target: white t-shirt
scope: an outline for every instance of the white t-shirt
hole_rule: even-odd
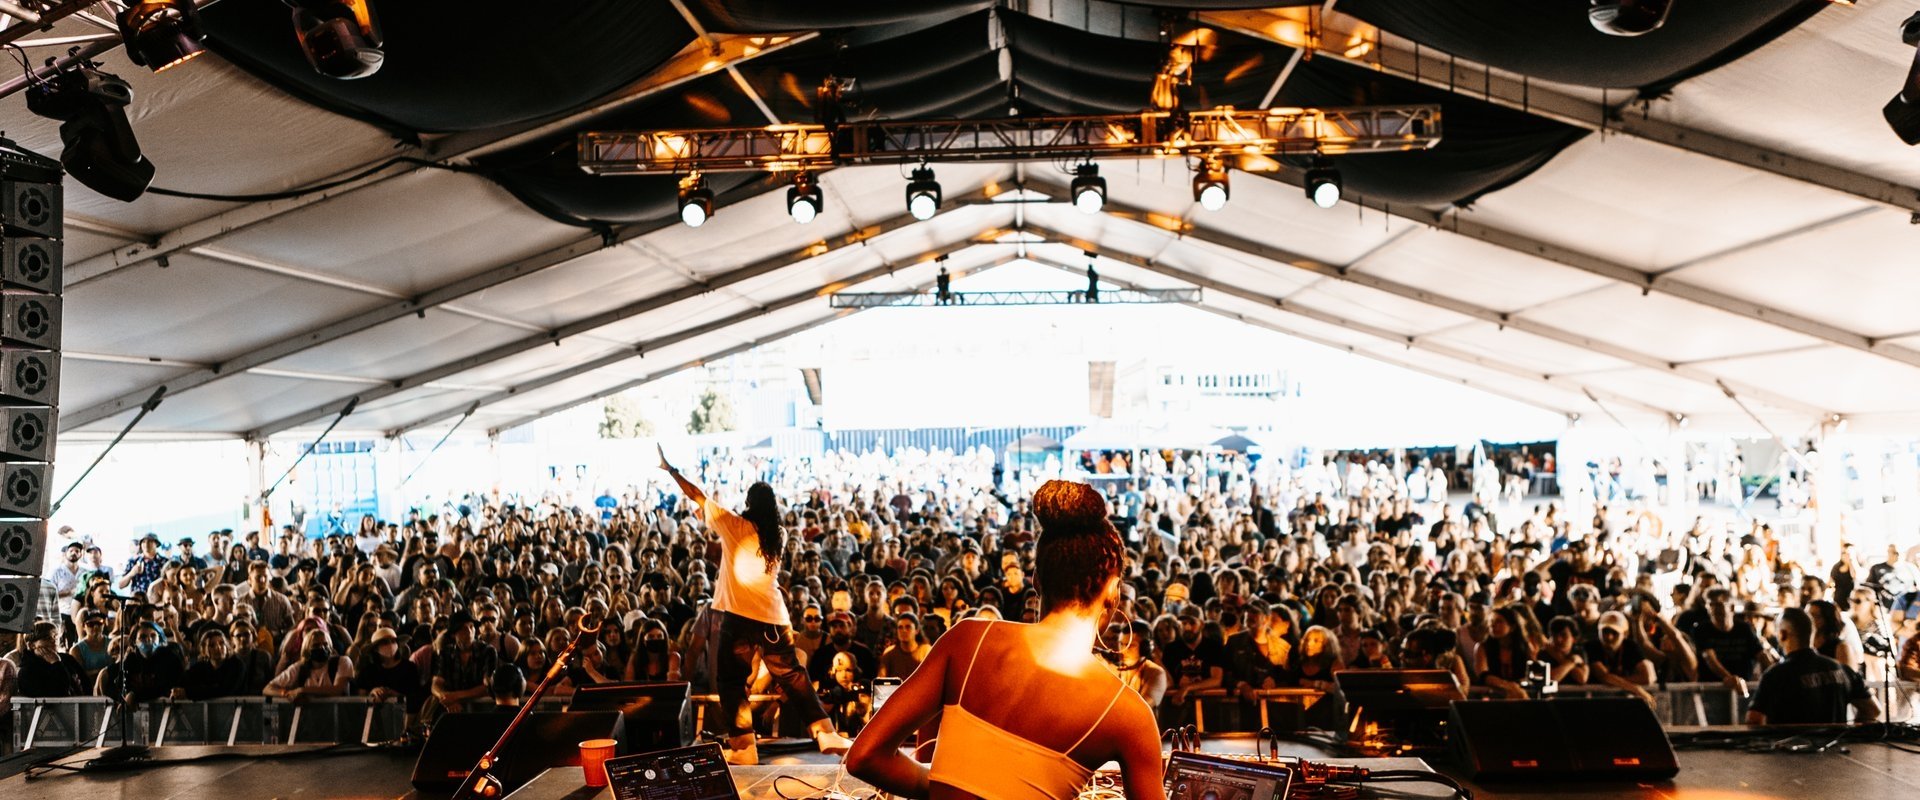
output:
[[[723,546],[712,607],[717,610],[780,626],[791,626],[790,617],[775,580],[761,551],[756,527],[750,522],[721,507],[708,497],[701,507],[702,517],[720,536]]]

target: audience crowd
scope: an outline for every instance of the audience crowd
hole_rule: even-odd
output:
[[[1833,564],[1796,563],[1766,524],[1665,518],[1642,503],[1602,505],[1582,520],[1506,487],[1459,502],[1427,463],[1257,468],[1243,455],[1183,458],[1167,452],[1149,470],[1111,469],[1097,481],[1131,547],[1126,571],[1132,615],[1108,625],[1109,660],[1170,725],[1189,720],[1202,696],[1226,711],[1209,726],[1231,725],[1262,689],[1305,687],[1339,697],[1334,673],[1355,668],[1442,668],[1485,695],[1524,697],[1546,677],[1562,686],[1603,685],[1648,699],[1666,683],[1719,682],[1747,694],[1765,722],[1812,721],[1868,707],[1863,681],[1920,680],[1920,550],[1861,553],[1846,545]],[[582,617],[607,619],[602,635],[560,677],[554,695],[602,682],[684,680],[712,692],[714,615],[707,611],[720,547],[661,473],[598,496],[478,493],[390,521],[361,517],[352,532],[310,539],[293,529],[215,533],[168,543],[148,534],[129,552],[105,552],[81,536],[49,557],[40,622],[15,642],[0,636],[0,710],[11,697],[107,696],[130,702],[265,695],[294,701],[351,694],[399,700],[423,726],[450,711],[512,708],[568,648]],[[843,732],[856,733],[874,703],[873,680],[909,676],[953,622],[972,615],[1031,621],[1040,613],[1031,570],[1035,525],[1026,507],[1035,476],[1000,473],[991,455],[902,452],[892,456],[840,454],[780,461],[716,458],[698,467],[698,481],[731,507],[753,480],[770,481],[782,499],[788,541],[780,562],[799,654]],[[1812,698],[1770,675],[1832,672],[1834,691]],[[1317,727],[1340,726],[1339,702],[1318,702],[1306,713]]]

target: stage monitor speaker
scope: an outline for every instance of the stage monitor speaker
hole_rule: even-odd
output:
[[[62,270],[62,242],[56,239],[22,236],[0,236],[0,286],[59,295],[63,289]]]
[[[47,537],[46,522],[39,520],[8,520],[0,520],[0,574],[16,574],[38,576],[42,570]]]
[[[60,316],[61,304],[58,296],[33,292],[6,291],[0,298],[0,343],[35,348],[58,349],[60,345]]]
[[[49,407],[35,406],[31,407],[0,407],[0,462],[52,462],[53,412]]]
[[[56,238],[61,237],[63,231],[62,208],[62,189],[61,184],[14,180],[0,180],[0,223],[8,234],[22,234]]]
[[[535,712],[528,715],[525,723],[499,757],[498,776],[508,793],[538,776],[546,768],[580,765],[579,743],[586,740],[608,738],[624,740],[622,715],[613,711],[588,712]],[[509,712],[468,712],[447,714],[435,724],[417,760],[411,782],[421,792],[448,793],[458,789],[481,756],[498,740],[515,715]]]
[[[43,518],[47,516],[50,504],[50,495],[47,489],[50,465],[43,463],[0,464],[0,517],[15,516]]]
[[[1651,708],[1635,697],[1462,701],[1452,705],[1449,722],[1450,745],[1458,764],[1473,781],[1525,780],[1550,781],[1571,779],[1627,781],[1670,778],[1679,771],[1675,755]]]
[[[573,712],[596,711],[619,711],[623,716],[626,736],[619,751],[622,756],[687,746],[694,743],[694,723],[690,698],[690,682],[674,682],[597,684],[579,688],[572,697],[567,710]]]
[[[41,578],[36,575],[0,576],[0,632],[28,633],[34,622],[37,609]]]
[[[0,348],[0,404],[18,404],[51,406],[57,403],[59,360],[54,351],[10,348]]]

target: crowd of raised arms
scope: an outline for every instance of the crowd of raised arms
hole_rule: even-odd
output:
[[[1743,689],[1779,658],[1781,609],[1801,608],[1812,621],[1812,648],[1868,679],[1920,680],[1920,550],[1858,553],[1848,546],[1833,564],[1795,564],[1770,529],[1755,523],[1664,519],[1637,503],[1606,504],[1577,521],[1548,501],[1452,502],[1431,485],[1408,496],[1409,464],[1361,471],[1361,480],[1312,481],[1333,470],[1252,469],[1244,456],[1154,459],[1153,469],[1106,469],[1149,477],[1100,483],[1129,546],[1123,589],[1134,612],[1107,629],[1114,667],[1168,725],[1189,718],[1198,693],[1215,688],[1243,699],[1264,688],[1336,689],[1332,673],[1351,668],[1440,668],[1496,694],[1519,696],[1529,661],[1545,661],[1560,684],[1606,684],[1646,698],[1664,682],[1721,682]],[[76,542],[49,556],[42,621],[0,663],[0,697],[102,695],[132,701],[262,695],[294,699],[351,694],[399,699],[426,722],[445,712],[514,706],[567,646],[582,615],[609,622],[554,692],[606,681],[692,680],[696,694],[712,690],[712,592],[720,545],[664,475],[643,474],[618,489],[529,496],[477,493],[387,522],[364,516],[336,534],[311,539],[289,527],[165,543],[148,535],[131,554]],[[730,508],[753,480],[770,481],[779,496],[786,540],[779,571],[805,667],[841,729],[852,734],[866,716],[871,679],[909,676],[951,624],[971,616],[1030,621],[1040,613],[1031,575],[1035,528],[1026,500],[1038,481],[996,471],[991,455],[906,452],[891,457],[831,455],[816,459],[720,459],[686,470]]]

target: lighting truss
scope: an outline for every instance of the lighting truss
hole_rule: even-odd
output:
[[[1031,290],[1027,291],[953,292],[944,303],[936,293],[922,292],[857,293],[835,293],[829,296],[831,308],[923,307],[944,306],[966,307],[1088,304],[1084,290]],[[1201,301],[1200,289],[1111,289],[1103,287],[1098,294],[1097,305],[1194,303]]]
[[[1312,153],[1327,155],[1430,149],[1441,140],[1441,107],[1437,105],[1239,110],[1229,107],[1190,112],[1148,111],[1134,114],[1012,117],[987,119],[846,122],[833,126],[803,124],[744,127],[580,133],[578,143],[580,168],[591,174],[683,174],[694,168],[707,172],[820,170],[850,164],[1162,157],[1229,154],[1270,155]]]

